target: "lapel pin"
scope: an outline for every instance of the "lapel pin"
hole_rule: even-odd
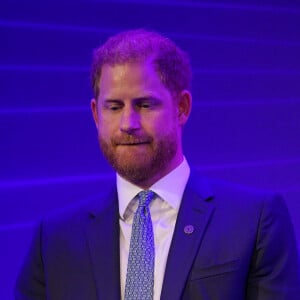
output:
[[[188,234],[192,234],[194,231],[194,226],[192,225],[186,225],[184,228],[184,233],[190,235]]]

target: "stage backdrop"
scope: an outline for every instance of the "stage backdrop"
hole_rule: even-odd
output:
[[[0,129],[1,135],[0,176],[0,299],[10,300],[15,279],[29,244],[35,224],[45,213],[87,198],[95,198],[100,192],[100,182],[111,179],[114,175],[100,154],[89,106],[92,95],[90,85],[89,73],[92,51],[110,35],[125,29],[142,28],[157,30],[172,38],[184,49],[190,53],[193,66],[193,113],[185,131],[185,153],[191,165],[209,176],[219,178],[260,189],[278,191],[284,194],[295,226],[297,237],[300,243],[300,20],[300,1],[266,1],[248,0],[239,5],[234,1],[113,1],[50,1],[21,1],[0,0]]]

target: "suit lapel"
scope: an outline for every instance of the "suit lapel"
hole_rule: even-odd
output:
[[[86,227],[86,231],[91,258],[91,263],[94,273],[97,290],[97,298],[108,300],[120,299],[120,290],[119,241],[119,227],[118,206],[117,193],[115,187],[111,193],[101,199],[97,199],[97,203],[94,208],[91,209],[89,215],[89,220]]]
[[[175,300],[180,299],[183,291],[191,268],[207,226],[212,215],[214,207],[209,201],[213,197],[207,184],[202,180],[195,183],[194,177],[190,178],[184,193],[177,219],[174,233],[168,257],[161,296],[161,300],[166,300],[170,299]]]

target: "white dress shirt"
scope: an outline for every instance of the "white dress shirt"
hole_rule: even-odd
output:
[[[185,187],[189,177],[190,169],[185,157],[181,164],[175,169],[157,182],[149,188],[158,195],[150,204],[150,209],[153,225],[155,249],[154,289],[154,300],[159,300],[160,298],[165,270],[169,250],[181,201]],[[119,203],[120,243],[120,270],[121,292],[121,299],[124,299],[127,267],[132,224],[134,213],[137,207],[137,201],[133,200],[142,189],[127,181],[117,174],[117,187]]]

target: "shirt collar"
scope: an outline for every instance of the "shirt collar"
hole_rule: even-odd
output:
[[[162,199],[167,202],[170,206],[178,211],[184,191],[186,185],[190,174],[190,168],[185,158],[184,158],[181,164],[165,176],[155,183],[149,188],[153,191]],[[142,189],[121,177],[118,173],[116,176],[116,178],[119,203],[119,215],[123,218],[126,210],[128,206],[131,201]]]

